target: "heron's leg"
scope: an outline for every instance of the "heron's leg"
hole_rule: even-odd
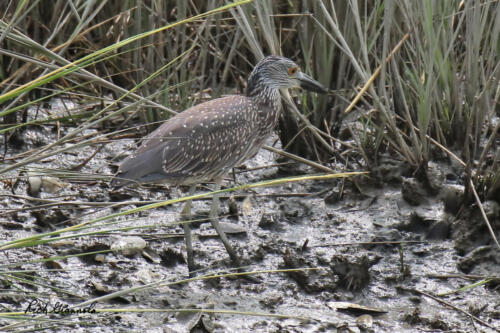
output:
[[[194,261],[194,257],[192,243],[192,237],[190,225],[186,222],[192,219],[191,209],[192,207],[192,201],[188,200],[184,206],[181,213],[181,217],[183,224],[184,234],[186,246],[187,256],[187,263],[188,267],[189,277],[192,277],[192,273],[195,269]],[[196,187],[195,185],[191,185],[189,191],[189,196],[193,195],[195,191]]]
[[[216,231],[225,247],[229,255],[232,262],[235,267],[240,267],[241,265],[239,258],[229,242],[226,235],[220,226],[218,216],[219,198],[219,194],[214,194],[213,197],[212,204],[210,212],[210,220],[212,225]],[[223,178],[219,177],[214,180],[215,184],[214,190],[219,191],[221,187],[222,179]]]

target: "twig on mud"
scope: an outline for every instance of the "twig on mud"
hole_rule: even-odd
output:
[[[430,243],[427,241],[415,241],[409,240],[407,241],[404,240],[400,241],[382,241],[366,242],[344,243],[333,243],[329,244],[313,245],[308,247],[315,248],[323,247],[344,246],[352,246],[373,245],[394,245],[407,244],[411,244]]]
[[[331,173],[335,173],[336,172],[332,169],[310,160],[305,159],[294,154],[289,153],[279,149],[278,149],[266,145],[262,147],[267,150],[281,155],[288,158],[292,159],[310,166],[325,172]]]
[[[484,321],[468,312],[452,304],[432,295],[428,293],[416,289],[412,289],[410,290],[414,292],[432,299],[439,303],[449,307],[468,316],[470,318],[485,326],[494,330],[500,333],[500,329],[494,327],[490,325]]]
[[[101,144],[91,155],[82,162],[79,164],[70,168],[71,171],[78,171],[82,169],[91,159],[95,157],[95,155],[99,152],[104,148],[105,144]]]
[[[494,280],[500,280],[500,276],[489,276],[477,275],[457,274],[427,274],[426,276],[430,278],[445,279],[451,279],[455,278],[473,280],[489,279]]]

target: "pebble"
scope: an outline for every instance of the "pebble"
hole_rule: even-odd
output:
[[[120,237],[116,240],[115,240],[111,246],[111,251],[120,253],[125,256],[132,256],[142,251],[146,246],[146,242],[143,238],[136,236],[132,236],[128,237]]]

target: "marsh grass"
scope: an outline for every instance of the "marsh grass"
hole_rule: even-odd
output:
[[[266,54],[283,54],[298,60],[304,69],[334,91],[328,96],[301,95],[300,112],[288,96],[279,132],[284,147],[291,152],[327,163],[336,149],[327,138],[338,135],[346,107],[379,65],[382,70],[354,107],[373,129],[360,140],[368,168],[376,165],[378,156],[387,147],[416,168],[425,166],[428,161],[441,156],[426,136],[430,136],[444,146],[457,150],[471,168],[475,168],[474,161],[480,162],[474,179],[477,183],[487,175],[495,189],[496,177],[491,175],[489,152],[495,148],[495,131],[491,124],[498,101],[498,19],[498,2],[492,1],[476,4],[454,1],[436,3],[431,1],[387,3],[383,1],[361,2],[298,1],[286,2],[264,0],[250,5],[233,7],[215,16],[199,17],[162,32],[158,26],[176,19],[191,17],[218,7],[219,1],[188,2],[182,1],[118,2],[111,7],[85,1],[79,9],[56,1],[51,8],[41,8],[36,2],[29,7],[22,1],[17,8],[5,6],[0,38],[6,45],[2,51],[10,63],[3,68],[3,92],[0,98],[4,105],[1,115],[10,119],[7,123],[18,123],[11,114],[23,109],[29,102],[18,104],[26,93],[39,94],[35,88],[63,78],[65,89],[59,85],[50,96],[74,90],[85,91],[89,99],[99,102],[107,91],[133,101],[141,99],[144,106],[134,105],[144,123],[156,122],[170,115],[172,109],[182,109],[202,101],[204,87],[210,87],[207,97],[216,97],[232,86],[242,92],[246,74],[255,60]],[[406,34],[410,34],[402,47],[388,62],[384,61],[389,53]],[[45,21],[44,11],[61,10],[60,20]],[[52,25],[53,29],[42,29],[32,36],[26,33],[31,28]],[[19,80],[28,81],[24,88],[14,86]],[[28,16],[35,26],[25,26]],[[12,131],[14,125],[1,130]],[[499,167],[495,159],[493,172]],[[119,108],[117,113],[127,112]]]

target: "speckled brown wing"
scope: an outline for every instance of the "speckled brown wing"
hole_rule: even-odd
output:
[[[141,146],[121,164],[119,171],[112,184],[114,186],[122,186],[135,181],[140,182],[152,182],[163,181],[178,184],[187,184],[211,179],[226,172],[244,159],[251,149],[255,150],[255,142],[259,141],[257,129],[258,123],[257,107],[247,97],[234,95],[206,102],[192,107],[170,119],[147,137]]]

